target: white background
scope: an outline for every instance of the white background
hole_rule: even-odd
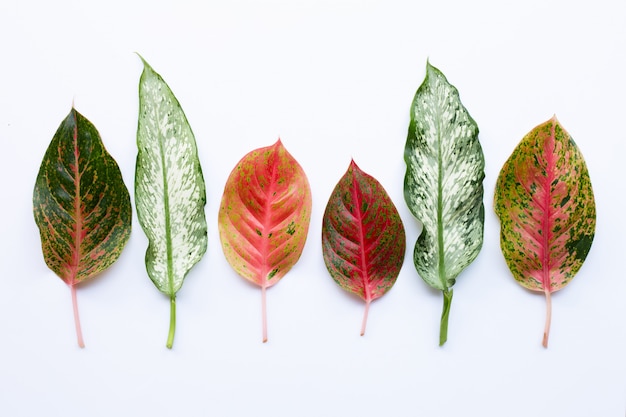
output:
[[[0,210],[0,414],[7,416],[246,416],[623,416],[626,409],[626,280],[624,276],[624,180],[626,68],[626,4],[620,1],[303,1],[43,1],[3,0],[0,4],[0,172],[2,199]],[[170,85],[185,110],[197,140],[208,193],[209,248],[205,257],[189,274],[178,296],[178,327],[173,351],[165,348],[169,316],[169,302],[148,280],[143,261],[147,241],[135,218],[129,242],[116,265],[77,290],[86,347],[82,351],[76,344],[69,289],[45,266],[32,213],[32,190],[44,151],[72,105],[95,124],[133,194],[138,79],[143,66],[134,52],[140,52]],[[412,249],[421,229],[403,200],[404,150],[411,101],[425,74],[426,59],[444,72],[479,126],[486,162],[484,247],[476,261],[460,275],[454,289],[448,343],[442,348],[437,344],[442,296],[419,279],[412,263]],[[524,290],[512,277],[499,250],[499,225],[491,204],[498,171],[524,134],[555,114],[575,139],[586,158],[597,201],[597,233],[586,263],[569,286],[553,296],[553,318],[549,349],[540,346],[546,308],[544,296]],[[260,291],[235,274],[224,259],[217,234],[217,214],[225,181],[238,160],[252,149],[273,144],[279,138],[308,174],[314,199],[308,240],[299,263],[268,294],[269,343],[261,343]],[[372,305],[366,336],[359,337],[363,303],[337,287],[324,267],[320,239],[322,214],[332,189],[352,159],[384,185],[399,210],[407,231],[407,255],[395,287]]]

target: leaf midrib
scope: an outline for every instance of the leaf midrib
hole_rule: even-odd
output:
[[[74,153],[75,162],[74,165],[74,182],[75,188],[74,205],[75,219],[74,238],[74,250],[72,262],[70,269],[69,285],[72,286],[76,284],[81,256],[82,234],[83,222],[81,210],[81,195],[80,191],[81,173],[78,165],[80,154],[78,143],[78,118],[74,109],[72,109],[72,114],[74,121],[73,131]]]
[[[268,275],[271,268],[268,263],[269,257],[269,235],[271,227],[272,218],[271,214],[272,208],[272,200],[274,192],[276,189],[276,169],[279,157],[277,147],[269,151],[273,153],[273,158],[271,168],[271,174],[269,180],[269,184],[264,205],[264,217],[261,226],[263,230],[261,238],[261,246],[260,250],[263,261],[263,267],[261,271],[261,286],[263,289],[268,287]]]
[[[550,243],[552,235],[550,226],[551,208],[552,208],[551,201],[552,196],[551,189],[554,178],[554,170],[555,164],[553,152],[556,140],[555,135],[555,125],[553,122],[550,127],[550,136],[544,144],[544,151],[546,155],[546,180],[544,196],[544,210],[541,225],[541,230],[543,230],[542,255],[542,278],[544,291],[551,292],[551,281],[550,272],[551,268],[550,261]]]
[[[159,125],[157,130],[159,135],[158,140],[160,157],[162,168],[163,194],[164,217],[165,223],[165,233],[167,262],[167,276],[169,291],[169,295],[172,296],[175,294],[174,288],[173,265],[173,261],[171,235],[171,224],[169,198],[169,189],[167,179],[168,175],[168,171],[166,163],[164,142],[164,136]],[[155,106],[154,111],[155,115],[153,120],[160,120],[158,112]]]
[[[438,250],[438,266],[439,278],[445,292],[448,288],[447,284],[445,266],[444,241],[443,218],[443,185],[442,140],[441,134],[442,128],[442,120],[441,109],[439,105],[435,105],[436,113],[437,135],[438,180],[437,187],[437,228]]]
[[[363,218],[361,210],[362,201],[357,184],[357,174],[353,168],[352,173],[352,197],[356,207],[354,214],[356,218],[358,227],[358,234],[360,253],[360,262],[361,278],[364,290],[364,296],[366,303],[371,302],[372,298],[370,285],[371,281],[369,274],[366,250],[365,249],[366,245],[363,227]]]

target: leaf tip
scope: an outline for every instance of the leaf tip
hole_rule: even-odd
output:
[[[426,69],[427,75],[430,72],[434,71],[438,71],[438,70],[435,66],[430,63],[430,59],[428,58],[427,57]]]
[[[435,79],[440,78],[444,79],[447,84],[447,80],[445,80],[445,77],[441,71],[436,67],[431,64],[429,59],[427,59],[426,70],[426,74],[424,78],[424,80],[421,86],[420,85],[420,89],[424,86],[429,84],[431,81],[431,79]]]
[[[140,53],[135,51],[134,53],[138,56],[144,65],[148,64],[147,63],[146,61]]]
[[[148,70],[152,72],[154,72],[154,70],[151,66],[140,53],[136,52],[134,53],[139,57],[142,62],[144,67],[144,71]]]
[[[286,150],[286,149],[283,144],[281,139],[280,136],[279,136],[276,142],[272,145],[267,148],[267,149],[271,149],[272,151],[277,152],[281,150]]]

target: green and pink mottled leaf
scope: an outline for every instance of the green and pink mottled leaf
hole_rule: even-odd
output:
[[[529,131],[515,149],[500,171],[495,190],[495,210],[501,222],[501,248],[508,266],[516,280],[530,290],[544,292],[547,303],[547,313],[543,344],[547,348],[551,316],[551,294],[568,284],[581,267],[590,249],[595,232],[596,213],[594,196],[587,168],[581,152],[572,139],[555,117]]]
[[[404,154],[407,167],[404,185],[406,203],[413,214],[423,224],[423,230],[416,243],[414,253],[414,264],[421,278],[430,286],[442,291],[444,302],[440,328],[440,346],[446,342],[450,307],[453,293],[452,288],[458,275],[476,258],[482,247],[484,219],[483,190],[484,168],[484,157],[478,137],[478,126],[460,101],[458,90],[451,85],[440,71],[428,63],[424,81],[417,91],[411,107],[411,119]]]
[[[405,230],[397,209],[383,187],[376,179],[361,170],[352,160],[349,168],[333,190],[325,210],[322,227],[322,245],[324,261],[330,274],[337,284],[346,290],[359,296],[366,304],[361,331],[364,336],[370,303],[385,294],[395,283],[403,263],[406,246]]]
[[[225,257],[236,272],[247,280],[261,287],[262,292],[263,341],[267,342],[266,289],[276,284],[298,260],[301,254],[307,237],[312,205],[311,191],[307,177],[298,163],[278,140],[274,145],[254,150],[242,158],[231,173],[226,183],[219,213],[218,223],[221,242]]]
[[[138,150],[135,179],[135,197],[138,219],[149,241],[145,259],[148,275],[158,289],[170,298],[170,325],[166,347],[172,348],[175,334],[176,316],[176,294],[181,287],[188,272],[201,260],[207,249],[207,225],[204,210],[206,199],[205,185],[194,135],[180,104],[169,87],[158,73],[142,58],[144,67],[139,84],[139,112],[137,136]]]
[[[84,347],[76,299],[76,285],[107,269],[117,260],[130,235],[132,213],[129,194],[116,162],[106,150],[96,129],[86,118],[72,108],[68,115],[58,128],[44,156],[36,181],[33,197],[34,219],[39,229],[45,263],[70,287],[74,309],[74,315],[79,347]]]

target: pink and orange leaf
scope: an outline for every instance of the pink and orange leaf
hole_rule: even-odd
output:
[[[76,299],[76,286],[106,269],[117,260],[130,235],[132,214],[129,195],[116,162],[106,150],[96,129],[86,118],[73,108],[58,128],[44,156],[37,178],[33,195],[33,206],[35,221],[39,229],[45,262],[71,289],[76,330],[79,346],[84,347]]]
[[[349,168],[336,185],[328,201],[322,222],[322,247],[325,264],[331,276],[340,287],[358,296],[365,301],[365,308],[360,335],[365,333],[370,303],[388,292],[396,281],[403,263],[406,246],[405,230],[397,209],[381,184],[373,177],[362,171],[355,162],[351,161]]]
[[[279,139],[274,145],[257,149],[244,156],[230,174],[225,186],[218,219],[220,238],[225,257],[234,270],[245,279],[261,287],[262,293],[262,318],[263,342],[267,342],[266,290],[277,283],[295,264],[301,256],[306,240],[311,216],[312,200],[309,182],[301,166],[286,149]]]
[[[590,249],[595,233],[596,213],[594,196],[587,167],[579,148],[557,119],[553,118],[536,127],[525,136],[504,165],[498,177],[495,193],[495,210],[501,222],[501,248],[508,266],[517,282],[525,288],[545,294],[547,309],[543,346],[547,348],[551,318],[551,294],[565,287],[580,269]]]

